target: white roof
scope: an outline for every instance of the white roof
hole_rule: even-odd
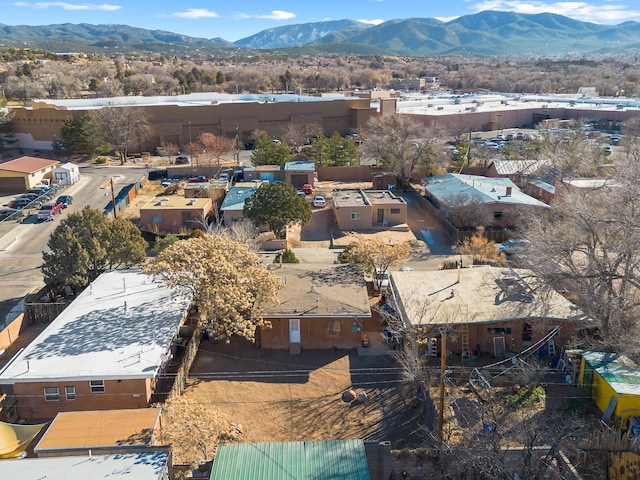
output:
[[[225,103],[277,103],[324,102],[349,99],[357,99],[357,97],[349,97],[342,94],[321,97],[289,94],[229,94],[213,92],[200,92],[183,95],[147,97],[143,96],[129,96],[102,98],[74,99],[38,99],[33,102],[71,110],[99,109],[105,107],[134,106],[157,106],[166,105],[189,106],[208,106]]]
[[[495,203],[521,205],[538,206],[548,208],[546,204],[524,193],[509,178],[500,178],[448,173],[442,175],[424,178],[423,183],[427,192],[436,199],[445,205],[457,204],[458,198],[462,195],[468,196],[470,200],[474,199],[486,204],[491,204]],[[507,187],[511,187],[511,192],[507,196]]]
[[[525,175],[533,173],[542,168],[552,166],[552,162],[548,159],[522,159],[510,160],[494,159],[493,162],[495,166],[497,173],[501,175],[507,175],[512,174]]]
[[[137,270],[116,270],[103,273],[88,287],[29,345],[13,359],[0,373],[0,384],[10,384],[49,380],[153,378],[163,361],[171,342],[189,307],[188,299],[175,293],[167,287],[152,281],[152,277]]]
[[[106,455],[68,456],[1,460],[2,478],[28,480],[80,480],[101,478],[135,480],[155,480],[163,478],[162,473],[167,468],[168,452],[141,452],[139,453],[130,453]]]

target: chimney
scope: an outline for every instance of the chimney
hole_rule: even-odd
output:
[[[506,190],[505,196],[510,197],[512,193],[512,187],[507,185]]]

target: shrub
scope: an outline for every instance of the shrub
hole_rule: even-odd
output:
[[[96,157],[95,162],[97,164],[104,164],[108,163],[108,159],[105,157],[100,156],[102,157]]]
[[[292,263],[296,264],[299,263],[299,259],[298,259],[293,251],[289,249],[285,249],[283,253],[278,253],[275,258],[275,263]]]

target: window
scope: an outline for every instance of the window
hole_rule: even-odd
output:
[[[44,395],[45,401],[58,401],[59,399],[59,389],[56,387],[44,387]]]
[[[65,386],[65,395],[67,400],[75,400],[76,398],[75,386]]]
[[[340,320],[329,320],[328,326],[328,330],[329,334],[338,334],[340,331]]]
[[[90,382],[90,389],[91,393],[103,393],[105,392],[105,388],[104,381],[102,380],[93,380],[91,381]]]
[[[487,331],[488,334],[501,335],[507,334],[511,334],[511,327],[498,327],[494,328],[488,328]]]
[[[152,215],[151,218],[151,223],[155,224],[164,222],[163,221],[163,216],[161,215]]]
[[[351,220],[360,220],[360,213],[358,212],[353,212],[349,215],[351,216]]]
[[[494,218],[497,219],[502,219],[503,217],[503,212],[501,211],[498,211],[494,212]]]
[[[396,215],[400,214],[400,208],[391,208],[390,213],[394,215]]]

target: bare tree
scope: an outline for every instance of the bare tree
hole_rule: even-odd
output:
[[[408,187],[411,176],[418,166],[427,167],[427,175],[431,175],[438,170],[436,148],[440,141],[434,126],[426,127],[406,116],[392,115],[371,120],[361,135],[363,141],[362,145],[365,155],[377,159],[378,163],[388,166],[398,175],[398,182],[401,188]]]
[[[223,157],[231,155],[235,148],[236,144],[234,139],[213,134],[214,133],[203,133],[198,136],[198,142],[202,145],[202,149],[206,152],[207,157],[215,159],[215,165],[220,166]]]
[[[481,198],[477,196],[461,193],[451,197],[446,215],[450,222],[455,226],[461,228],[475,228],[479,226],[485,226],[490,225],[493,220],[493,215]]]
[[[100,109],[96,111],[95,116],[98,123],[105,133],[108,141],[112,144],[118,155],[122,165],[126,161],[129,149],[133,145],[139,148],[144,140],[149,136],[150,132],[147,115],[144,109],[131,106],[112,106]]]

